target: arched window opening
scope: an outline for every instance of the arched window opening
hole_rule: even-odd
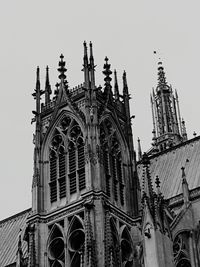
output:
[[[68,247],[70,258],[70,262],[71,262],[70,266],[73,267],[79,267],[81,266],[81,262],[83,262],[83,255],[85,239],[85,234],[83,224],[80,219],[76,216],[72,219],[72,220],[71,224],[69,228],[68,241]]]
[[[173,244],[174,260],[177,267],[191,267],[190,260],[190,254],[189,243],[188,232],[183,232],[179,234],[175,237]]]
[[[79,188],[80,191],[84,189],[86,185],[85,182],[85,163],[84,150],[84,146],[83,139],[80,137],[77,142],[78,158],[78,166]]]
[[[57,224],[55,224],[52,229],[49,236],[48,244],[47,249],[48,247],[48,255],[49,263],[51,267],[59,266],[66,266],[64,265],[65,261],[65,249],[64,238],[62,232]]]
[[[123,174],[123,170],[122,165],[123,167],[121,152],[121,147],[115,132],[110,121],[107,119],[101,123],[100,128],[100,137],[101,147],[103,156],[103,160],[105,179],[106,189],[106,193],[110,198],[111,194],[111,190],[112,191],[114,200],[119,203],[120,200],[121,205],[124,205],[124,189]]]
[[[63,140],[61,135],[59,134],[55,134],[51,142],[49,157],[50,163],[50,184],[49,182],[50,190],[50,199],[51,203],[57,201],[58,195],[57,189],[59,188],[59,197],[60,199],[66,196],[66,187],[65,166],[65,149]]]
[[[57,125],[53,136],[50,144],[49,153],[49,173],[50,179],[49,183],[50,189],[50,202],[53,203],[66,197],[68,191],[70,195],[77,193],[79,193],[86,188],[85,173],[85,159],[84,146],[83,135],[80,127],[76,121],[66,115]],[[67,192],[67,184],[69,185],[69,189]],[[67,182],[67,178],[69,182]]]
[[[75,144],[71,141],[69,144],[68,148],[69,154],[69,178],[70,190],[70,194],[72,194],[76,192],[77,191],[76,182],[76,155]]]
[[[117,168],[117,174],[119,182],[119,186],[120,200],[122,205],[124,205],[124,186],[122,174],[122,162],[121,151],[119,151],[117,155],[117,160],[116,158],[117,164],[116,162]]]
[[[191,266],[190,262],[186,259],[181,259],[177,265],[177,267],[191,267]]]
[[[115,220],[114,222],[113,218],[110,218],[110,223],[111,233],[112,243],[111,247],[112,249],[113,259],[115,266],[121,266],[120,263],[120,253],[119,236],[117,230]]]
[[[80,192],[84,189],[86,188],[85,173],[85,156],[84,145],[83,136],[80,128],[78,124],[75,123],[73,127],[70,129],[69,136],[69,140],[71,140],[69,143],[68,149],[69,153],[69,173],[70,189],[70,193],[71,195],[75,193]]]
[[[50,184],[49,182],[50,188],[50,198],[51,202],[53,202],[57,200],[57,181],[56,183],[57,175],[57,157],[56,152],[52,149],[50,152]]]
[[[130,234],[126,226],[125,225],[120,228],[120,236],[121,258],[123,266],[129,267],[133,266],[134,252],[132,241]]]
[[[65,150],[64,146],[61,146],[59,149],[59,154],[58,158],[59,164],[59,195],[60,199],[65,197],[66,195],[66,163],[65,154]]]
[[[103,160],[105,173],[106,185],[106,192],[109,197],[110,197],[111,193],[110,191],[111,191],[110,181],[111,177],[110,172],[110,166],[109,157],[108,146],[107,142],[104,146],[103,151]]]

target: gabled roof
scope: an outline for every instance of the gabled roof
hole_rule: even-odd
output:
[[[181,167],[185,167],[186,178],[189,186],[189,190],[196,188],[200,186],[200,136],[199,136],[178,145],[162,152],[149,157],[150,161],[150,173],[153,185],[155,184],[156,175],[160,180],[161,191],[166,199],[168,199],[182,193],[182,188]],[[140,182],[142,183],[143,166],[140,161],[138,164],[138,173]]]
[[[31,210],[32,209],[28,209],[26,210],[21,212],[13,216],[8,218],[1,221],[0,222],[0,266],[3,267],[11,264],[15,262],[16,262],[16,255],[18,247],[18,241],[20,230],[21,228],[22,232],[22,238],[26,227],[26,222]],[[22,248],[23,254],[26,258],[27,254],[27,246],[26,242],[22,240]]]

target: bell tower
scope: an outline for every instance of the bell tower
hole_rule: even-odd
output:
[[[46,69],[46,79],[44,91],[40,87],[40,69],[37,67],[36,86],[33,95],[36,101],[36,109],[33,113],[35,125],[34,144],[34,170],[32,188],[32,212],[29,218],[26,234],[29,250],[29,266],[73,266],[126,266],[136,266],[135,251],[132,229],[139,223],[138,197],[140,193],[135,164],[135,160],[129,103],[130,98],[127,81],[126,72],[123,73],[123,87],[122,94],[120,94],[117,80],[117,72],[114,73],[114,94],[112,88],[112,76],[111,66],[107,57],[103,68],[104,82],[103,88],[95,85],[95,68],[92,43],[89,44],[89,56],[86,42],[83,43],[84,51],[83,64],[84,82],[73,88],[68,85],[64,56],[60,56],[58,71],[59,79],[53,97],[49,77],[49,68]]]

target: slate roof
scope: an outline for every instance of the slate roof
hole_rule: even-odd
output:
[[[170,198],[182,193],[181,174],[181,167],[185,167],[185,171],[188,184],[190,190],[195,188],[200,187],[200,136],[197,137],[176,146],[165,151],[152,156],[150,156],[150,170],[153,186],[155,185],[155,179],[157,174],[161,182],[160,187],[162,192],[166,199]],[[138,167],[138,173],[141,184],[141,190],[142,188],[142,179],[143,167],[140,161]]]
[[[28,209],[17,214],[4,220],[0,221],[0,266],[3,267],[11,264],[15,262],[16,260],[16,256],[18,245],[18,241],[20,229],[22,230],[22,238],[26,227],[26,221],[28,216],[29,216],[31,209]],[[27,254],[27,246],[26,242],[22,240],[22,248],[23,254],[26,258]]]

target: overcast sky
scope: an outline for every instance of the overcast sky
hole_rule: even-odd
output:
[[[38,64],[41,68],[41,83],[44,84],[46,64],[50,69],[50,80],[53,88],[58,80],[57,67],[60,53],[64,54],[68,70],[67,77],[70,88],[83,82],[82,63],[84,40],[93,42],[96,67],[97,83],[103,85],[102,69],[105,56],[108,56],[113,69],[117,68],[119,84],[124,68],[127,72],[127,77],[131,96],[131,113],[136,116],[133,122],[133,128],[135,148],[137,148],[137,137],[140,137],[143,151],[150,147],[152,136],[152,122],[149,96],[151,91],[157,84],[157,67],[158,55],[162,60],[165,68],[167,80],[179,94],[181,115],[185,120],[189,138],[193,137],[193,131],[200,133],[199,115],[200,87],[199,83],[200,61],[200,18],[199,14],[200,6],[199,0],[195,1],[181,0],[156,1],[152,0],[123,0],[84,0],[77,1],[71,0],[36,0],[32,1],[26,0],[5,1],[0,0],[0,75],[1,97],[0,111],[1,135],[0,166],[1,170],[0,181],[0,219],[10,216],[27,208],[31,207],[31,186],[33,171],[33,150],[32,137],[35,126],[30,124],[32,116],[31,112],[36,106],[31,95],[35,87],[35,72]],[[157,55],[152,54],[154,50],[158,51]]]

